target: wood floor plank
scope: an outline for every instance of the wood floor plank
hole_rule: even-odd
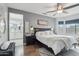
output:
[[[40,56],[39,51],[39,46],[35,45],[31,45],[27,46],[24,46],[24,55],[27,56]]]

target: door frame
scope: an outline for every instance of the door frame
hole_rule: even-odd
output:
[[[25,33],[25,23],[24,14],[25,12],[24,11],[12,8],[9,8],[8,6],[8,25],[7,23],[8,30],[8,41],[10,41],[10,37],[9,36],[10,36],[9,31],[10,30],[9,27],[9,22],[10,18],[9,20],[9,15],[10,11],[12,13],[22,14],[23,16],[23,43],[24,45]]]

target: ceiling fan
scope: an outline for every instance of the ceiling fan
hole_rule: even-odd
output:
[[[57,3],[57,5],[56,10],[50,11],[48,11],[42,14],[46,14],[54,12],[56,13],[52,15],[55,16],[57,14],[63,13],[68,14],[67,10],[66,12],[65,10],[78,6],[79,6],[79,4],[72,5],[67,7],[66,6],[65,8],[63,3]]]

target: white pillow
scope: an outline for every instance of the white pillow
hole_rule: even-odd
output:
[[[9,41],[7,41],[3,43],[1,47],[1,49],[6,50],[10,44],[12,42]]]
[[[53,31],[39,31],[41,32],[36,32],[36,36],[40,36],[47,35],[53,35],[54,34]]]
[[[44,31],[46,32],[45,36],[46,34],[49,35],[53,35],[54,34],[53,31]]]

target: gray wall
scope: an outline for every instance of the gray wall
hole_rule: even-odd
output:
[[[31,13],[27,13],[23,16],[25,16],[24,19],[25,17],[25,21],[29,21],[30,22],[30,26],[32,26],[37,28],[38,27],[42,27],[45,28],[43,27],[49,28],[54,27],[56,19],[55,21],[55,18],[52,18],[40,15]],[[45,20],[49,23],[48,24],[47,26],[41,26],[37,25],[37,20],[40,20],[39,19]]]

